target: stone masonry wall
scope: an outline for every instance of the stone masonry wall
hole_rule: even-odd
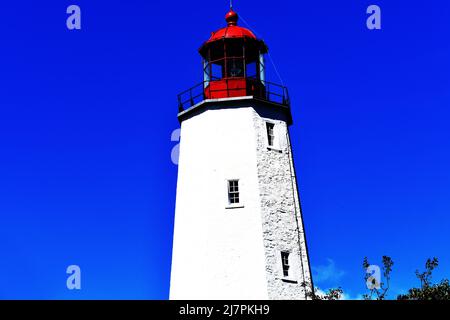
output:
[[[292,160],[292,155],[288,135],[288,128],[285,121],[263,118],[254,110],[253,114],[256,136],[257,167],[263,226],[263,235],[266,263],[266,273],[268,285],[268,294],[270,299],[305,299],[305,291],[304,282],[311,283],[311,279],[302,220],[301,216],[298,193],[296,186],[295,175]],[[266,125],[266,120],[275,124],[275,149],[268,148]],[[289,251],[289,277],[284,277],[282,272],[281,251]]]

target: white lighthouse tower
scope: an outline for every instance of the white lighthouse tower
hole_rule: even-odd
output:
[[[286,88],[266,81],[265,76],[264,56],[267,52],[267,46],[250,31],[237,25],[239,15],[231,9],[226,16],[227,26],[213,33],[210,39],[203,44],[199,51],[203,59],[204,82],[179,95],[179,120],[181,124],[181,133],[170,292],[170,299],[306,299],[306,292],[311,289],[311,275],[288,128],[292,123],[289,98]]]

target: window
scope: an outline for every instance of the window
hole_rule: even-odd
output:
[[[281,258],[283,274],[284,277],[288,277],[289,275],[289,252],[286,251],[282,251],[281,254]]]
[[[265,69],[264,65],[265,65],[264,59],[264,55],[262,54],[260,54],[259,61],[259,77],[262,83],[265,84]]]
[[[205,88],[210,85],[209,84],[211,79],[210,72],[210,67],[207,61],[205,59],[203,64],[204,74],[204,86]]]
[[[211,65],[211,79],[214,80],[219,80],[223,78],[223,69],[222,65],[213,63]]]
[[[247,78],[252,78],[256,79],[257,77],[257,66],[256,62],[249,62],[251,63],[247,63],[246,68],[246,74]]]
[[[228,183],[228,200],[229,204],[239,204],[240,201],[239,196],[239,181],[237,180],[229,180]]]
[[[227,77],[243,77],[244,75],[243,73],[244,69],[243,60],[241,59],[230,58],[228,59],[227,60]]]
[[[273,147],[274,145],[274,138],[275,140],[274,131],[274,124],[272,123],[266,122],[267,135],[268,141],[268,146]]]

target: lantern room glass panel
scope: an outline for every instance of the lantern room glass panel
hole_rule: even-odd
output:
[[[264,54],[260,53],[259,56],[259,79],[264,85],[265,83],[265,59]]]
[[[211,71],[210,69],[209,64],[204,58],[203,62],[203,66],[204,80],[204,85],[205,89],[209,84],[211,79]]]
[[[220,60],[213,63],[210,63],[211,76],[211,80],[213,81],[220,80],[224,78],[224,71],[223,60]]]
[[[243,77],[245,76],[244,71],[244,60],[241,56],[241,58],[226,58],[226,66],[227,64],[226,73],[226,77],[229,78],[238,78]]]

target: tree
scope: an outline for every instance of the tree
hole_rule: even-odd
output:
[[[435,256],[433,259],[427,259],[425,266],[425,271],[421,273],[416,269],[416,277],[420,280],[421,288],[413,288],[409,289],[407,294],[397,296],[397,300],[450,300],[450,285],[448,279],[444,279],[439,283],[434,285],[431,283],[432,273],[434,269],[438,266],[438,260]]]
[[[330,289],[324,294],[316,294],[316,299],[319,300],[339,300],[341,299],[343,294],[343,290],[339,287],[340,288],[334,288]]]
[[[312,285],[307,282],[303,282],[302,285],[304,288],[308,288],[306,291],[306,297],[311,299],[314,300],[340,300],[343,294],[343,290],[339,287],[340,288],[333,288],[324,293],[320,291],[316,286],[312,292]]]
[[[365,300],[372,300],[373,296],[375,296],[377,300],[385,300],[389,289],[390,283],[390,274],[394,263],[392,259],[388,256],[382,256],[382,262],[383,266],[382,269],[385,282],[381,282],[380,275],[369,274],[367,271],[370,270],[371,266],[369,262],[367,257],[364,258],[363,263],[363,267],[366,272],[364,278],[366,283],[369,290],[369,294],[364,294],[363,296]]]
[[[444,279],[436,284],[432,284],[431,280],[434,269],[438,267],[438,259],[434,257],[426,260],[424,273],[417,270],[415,273],[420,282],[421,288],[410,288],[407,294],[397,295],[397,300],[450,300],[450,280]],[[385,300],[390,286],[390,277],[394,263],[392,259],[388,256],[383,256],[382,261],[383,267],[382,267],[384,282],[381,281],[381,274],[369,273],[367,271],[377,270],[369,262],[366,256],[363,261],[363,267],[366,273],[364,279],[369,290],[369,294],[362,295],[365,300],[372,300],[374,297],[377,300]],[[312,286],[307,283],[303,283],[304,287],[308,289],[306,293],[307,297],[313,300],[340,300],[344,293],[341,287],[329,289],[324,293],[317,288],[312,291]]]

